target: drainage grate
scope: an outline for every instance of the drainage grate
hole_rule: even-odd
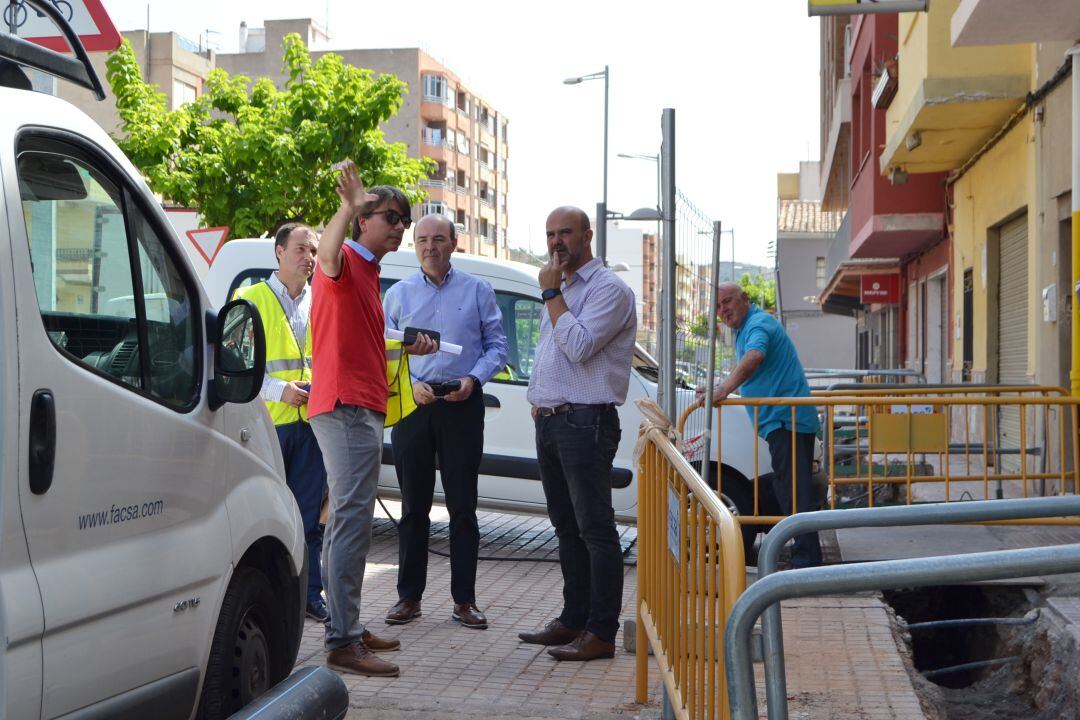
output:
[[[480,512],[478,516],[480,535],[479,556],[526,560],[545,560],[558,561],[558,539],[550,522],[546,517],[516,515],[505,513]],[[430,548],[435,551],[449,552],[449,522],[439,521],[431,524]],[[619,525],[618,530],[625,562],[636,562],[636,527]],[[374,521],[373,538],[396,534],[396,530],[391,520],[377,517]]]

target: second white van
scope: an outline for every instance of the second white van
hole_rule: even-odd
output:
[[[535,266],[459,253],[453,256],[453,266],[486,280],[494,290],[509,348],[506,378],[490,380],[483,388],[486,407],[484,449],[479,481],[479,503],[483,508],[543,514],[546,508],[534,443],[534,428],[526,395],[539,333],[542,304]],[[626,403],[618,409],[623,436],[613,466],[613,503],[617,518],[625,523],[637,520],[637,487],[633,450],[642,415],[634,401],[657,396],[658,370],[656,362],[639,345],[635,352]],[[754,477],[754,442],[759,443],[758,462],[761,474],[771,472],[767,445],[756,437],[746,412],[740,407],[724,407],[722,420],[724,465],[711,471],[723,473],[724,492],[745,512],[752,508],[753,492],[747,478]],[[239,288],[264,281],[277,268],[272,239],[235,239],[224,244],[204,280],[210,299],[222,304]],[[381,261],[382,291],[418,270],[418,261],[412,249],[388,253]],[[398,489],[387,430],[380,486],[382,493],[396,497]],[[693,390],[684,386],[676,392],[692,396]],[[436,487],[437,496],[441,498],[441,487]]]

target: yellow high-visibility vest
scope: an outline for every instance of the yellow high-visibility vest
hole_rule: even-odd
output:
[[[414,397],[408,361],[408,355],[403,349],[403,343],[398,340],[385,339],[386,362],[387,366],[386,374],[389,392],[385,423],[385,427],[390,427],[406,417],[415,410],[417,406]]]
[[[234,298],[240,297],[253,303],[257,308],[263,321],[266,344],[266,371],[270,376],[286,381],[311,382],[312,339],[310,322],[301,348],[279,299],[266,281],[236,291]],[[308,422],[307,404],[297,407],[284,402],[267,400],[266,405],[274,425],[283,425],[299,421]]]

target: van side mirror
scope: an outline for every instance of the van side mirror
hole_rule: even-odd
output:
[[[208,400],[211,410],[215,410],[228,402],[245,404],[259,395],[265,370],[266,348],[264,330],[258,310],[250,301],[238,299],[225,304],[218,313],[215,331],[211,335],[215,342],[214,375],[209,384]]]

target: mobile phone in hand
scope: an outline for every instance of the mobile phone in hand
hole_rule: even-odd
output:
[[[441,383],[435,383],[431,385],[433,395],[437,397],[443,397],[451,392],[459,390],[461,386],[460,380],[452,380]]]

